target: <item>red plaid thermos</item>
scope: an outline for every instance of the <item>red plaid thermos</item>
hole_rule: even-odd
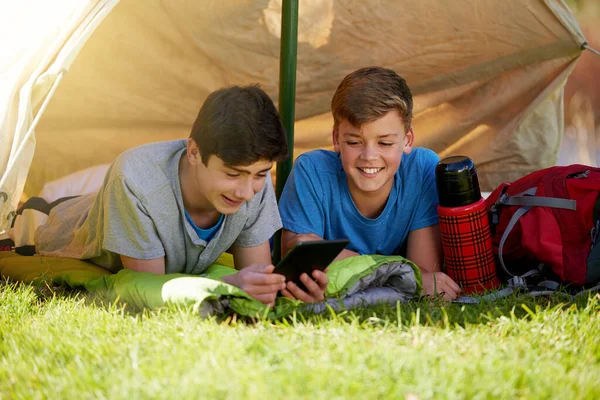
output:
[[[477,174],[474,163],[470,158],[463,156],[453,156],[441,160],[436,167],[436,180],[438,192],[439,203],[438,207],[439,223],[447,273],[463,290],[467,294],[475,292],[480,292],[498,287],[500,283],[497,277],[492,244],[490,227],[485,202],[481,195]]]

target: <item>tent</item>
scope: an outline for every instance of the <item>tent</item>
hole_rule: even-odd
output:
[[[212,1],[172,0],[62,0],[60,5],[42,0],[15,0],[3,3],[0,18],[0,232],[6,229],[22,196],[35,196],[46,182],[92,165],[110,162],[120,151],[147,142],[186,137],[203,101],[211,91],[228,85],[258,83],[277,101],[278,88],[282,0],[242,0]],[[416,145],[432,148],[441,156],[467,154],[476,161],[483,190],[555,163],[563,132],[562,88],[584,47],[585,38],[563,0],[476,0],[446,1],[432,0],[382,1],[346,0],[301,0],[298,21],[294,156],[313,148],[330,147],[332,119],[329,110],[330,99],[339,82],[348,73],[362,66],[379,65],[394,69],[406,79],[415,96],[414,121]]]

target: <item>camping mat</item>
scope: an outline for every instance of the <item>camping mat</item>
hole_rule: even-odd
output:
[[[88,262],[67,258],[33,256],[29,257],[17,255],[11,252],[0,252],[0,276],[8,280],[36,284],[49,282],[104,295],[111,301],[119,301],[140,308],[156,309],[162,307],[191,307],[202,316],[232,312],[247,316],[260,316],[268,318],[279,318],[306,307],[304,303],[278,296],[274,308],[269,308],[240,289],[218,280],[224,276],[235,273],[231,256],[224,254],[200,276],[181,274],[160,275],[123,269],[115,274]],[[342,309],[346,305],[353,307],[384,302],[407,301],[421,291],[420,274],[413,263],[400,256],[376,256],[364,255],[349,258],[331,264],[327,273],[329,282],[326,292],[327,304],[335,309]],[[323,312],[327,307],[322,302],[322,307],[311,306],[307,309],[313,312]]]

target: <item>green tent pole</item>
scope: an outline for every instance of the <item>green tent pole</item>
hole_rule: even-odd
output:
[[[289,153],[288,159],[278,163],[276,173],[276,194],[278,201],[292,168],[293,159],[294,139],[295,106],[296,84],[297,46],[299,0],[283,0],[282,7],[280,58],[279,91],[279,98],[278,103],[283,125],[287,134]],[[281,239],[280,234],[275,234],[274,259],[274,263],[280,259],[281,245]]]

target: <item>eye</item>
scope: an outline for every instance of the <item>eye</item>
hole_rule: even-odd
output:
[[[380,145],[388,147],[392,146],[396,143],[392,142],[380,142]]]
[[[240,175],[241,174],[237,173],[226,172],[226,175],[231,178],[236,178],[240,176]]]
[[[267,174],[257,174],[256,177],[258,179],[262,179],[266,178]]]
[[[359,144],[359,142],[357,141],[349,141],[351,140],[345,142],[345,143],[350,146],[354,146]]]

